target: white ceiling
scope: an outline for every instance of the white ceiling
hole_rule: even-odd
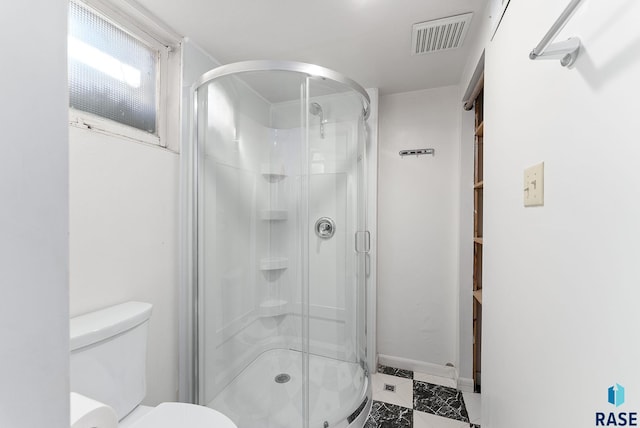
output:
[[[365,87],[377,87],[385,94],[458,84],[465,64],[471,39],[475,37],[479,26],[479,18],[487,0],[218,0],[137,0],[145,7],[179,33],[190,38],[222,63],[259,59],[288,60],[307,62],[336,70],[355,80]],[[411,56],[411,30],[414,23],[460,14],[474,11],[470,30],[463,46],[459,49],[418,56]]]

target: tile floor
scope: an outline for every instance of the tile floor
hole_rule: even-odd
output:
[[[480,394],[469,393],[458,390],[454,379],[429,375],[380,365],[377,373],[372,376],[373,402],[370,415],[365,424],[365,428],[480,428]]]

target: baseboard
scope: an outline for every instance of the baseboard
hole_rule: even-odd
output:
[[[456,380],[457,376],[457,370],[453,367],[440,365],[421,361],[386,355],[380,354],[378,356],[378,364],[408,370],[415,371],[436,376],[453,379]]]
[[[469,378],[458,378],[457,381],[458,389],[464,392],[469,392],[473,393],[474,391],[474,383],[473,379]]]

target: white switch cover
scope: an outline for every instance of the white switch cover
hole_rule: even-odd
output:
[[[525,169],[524,174],[524,206],[544,206],[544,162],[541,163]]]

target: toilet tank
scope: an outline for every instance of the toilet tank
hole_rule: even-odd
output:
[[[119,421],[141,403],[146,393],[146,350],[148,323],[152,308],[152,304],[139,302],[128,302],[70,319],[70,386],[72,392],[76,392],[109,405],[115,410]]]

